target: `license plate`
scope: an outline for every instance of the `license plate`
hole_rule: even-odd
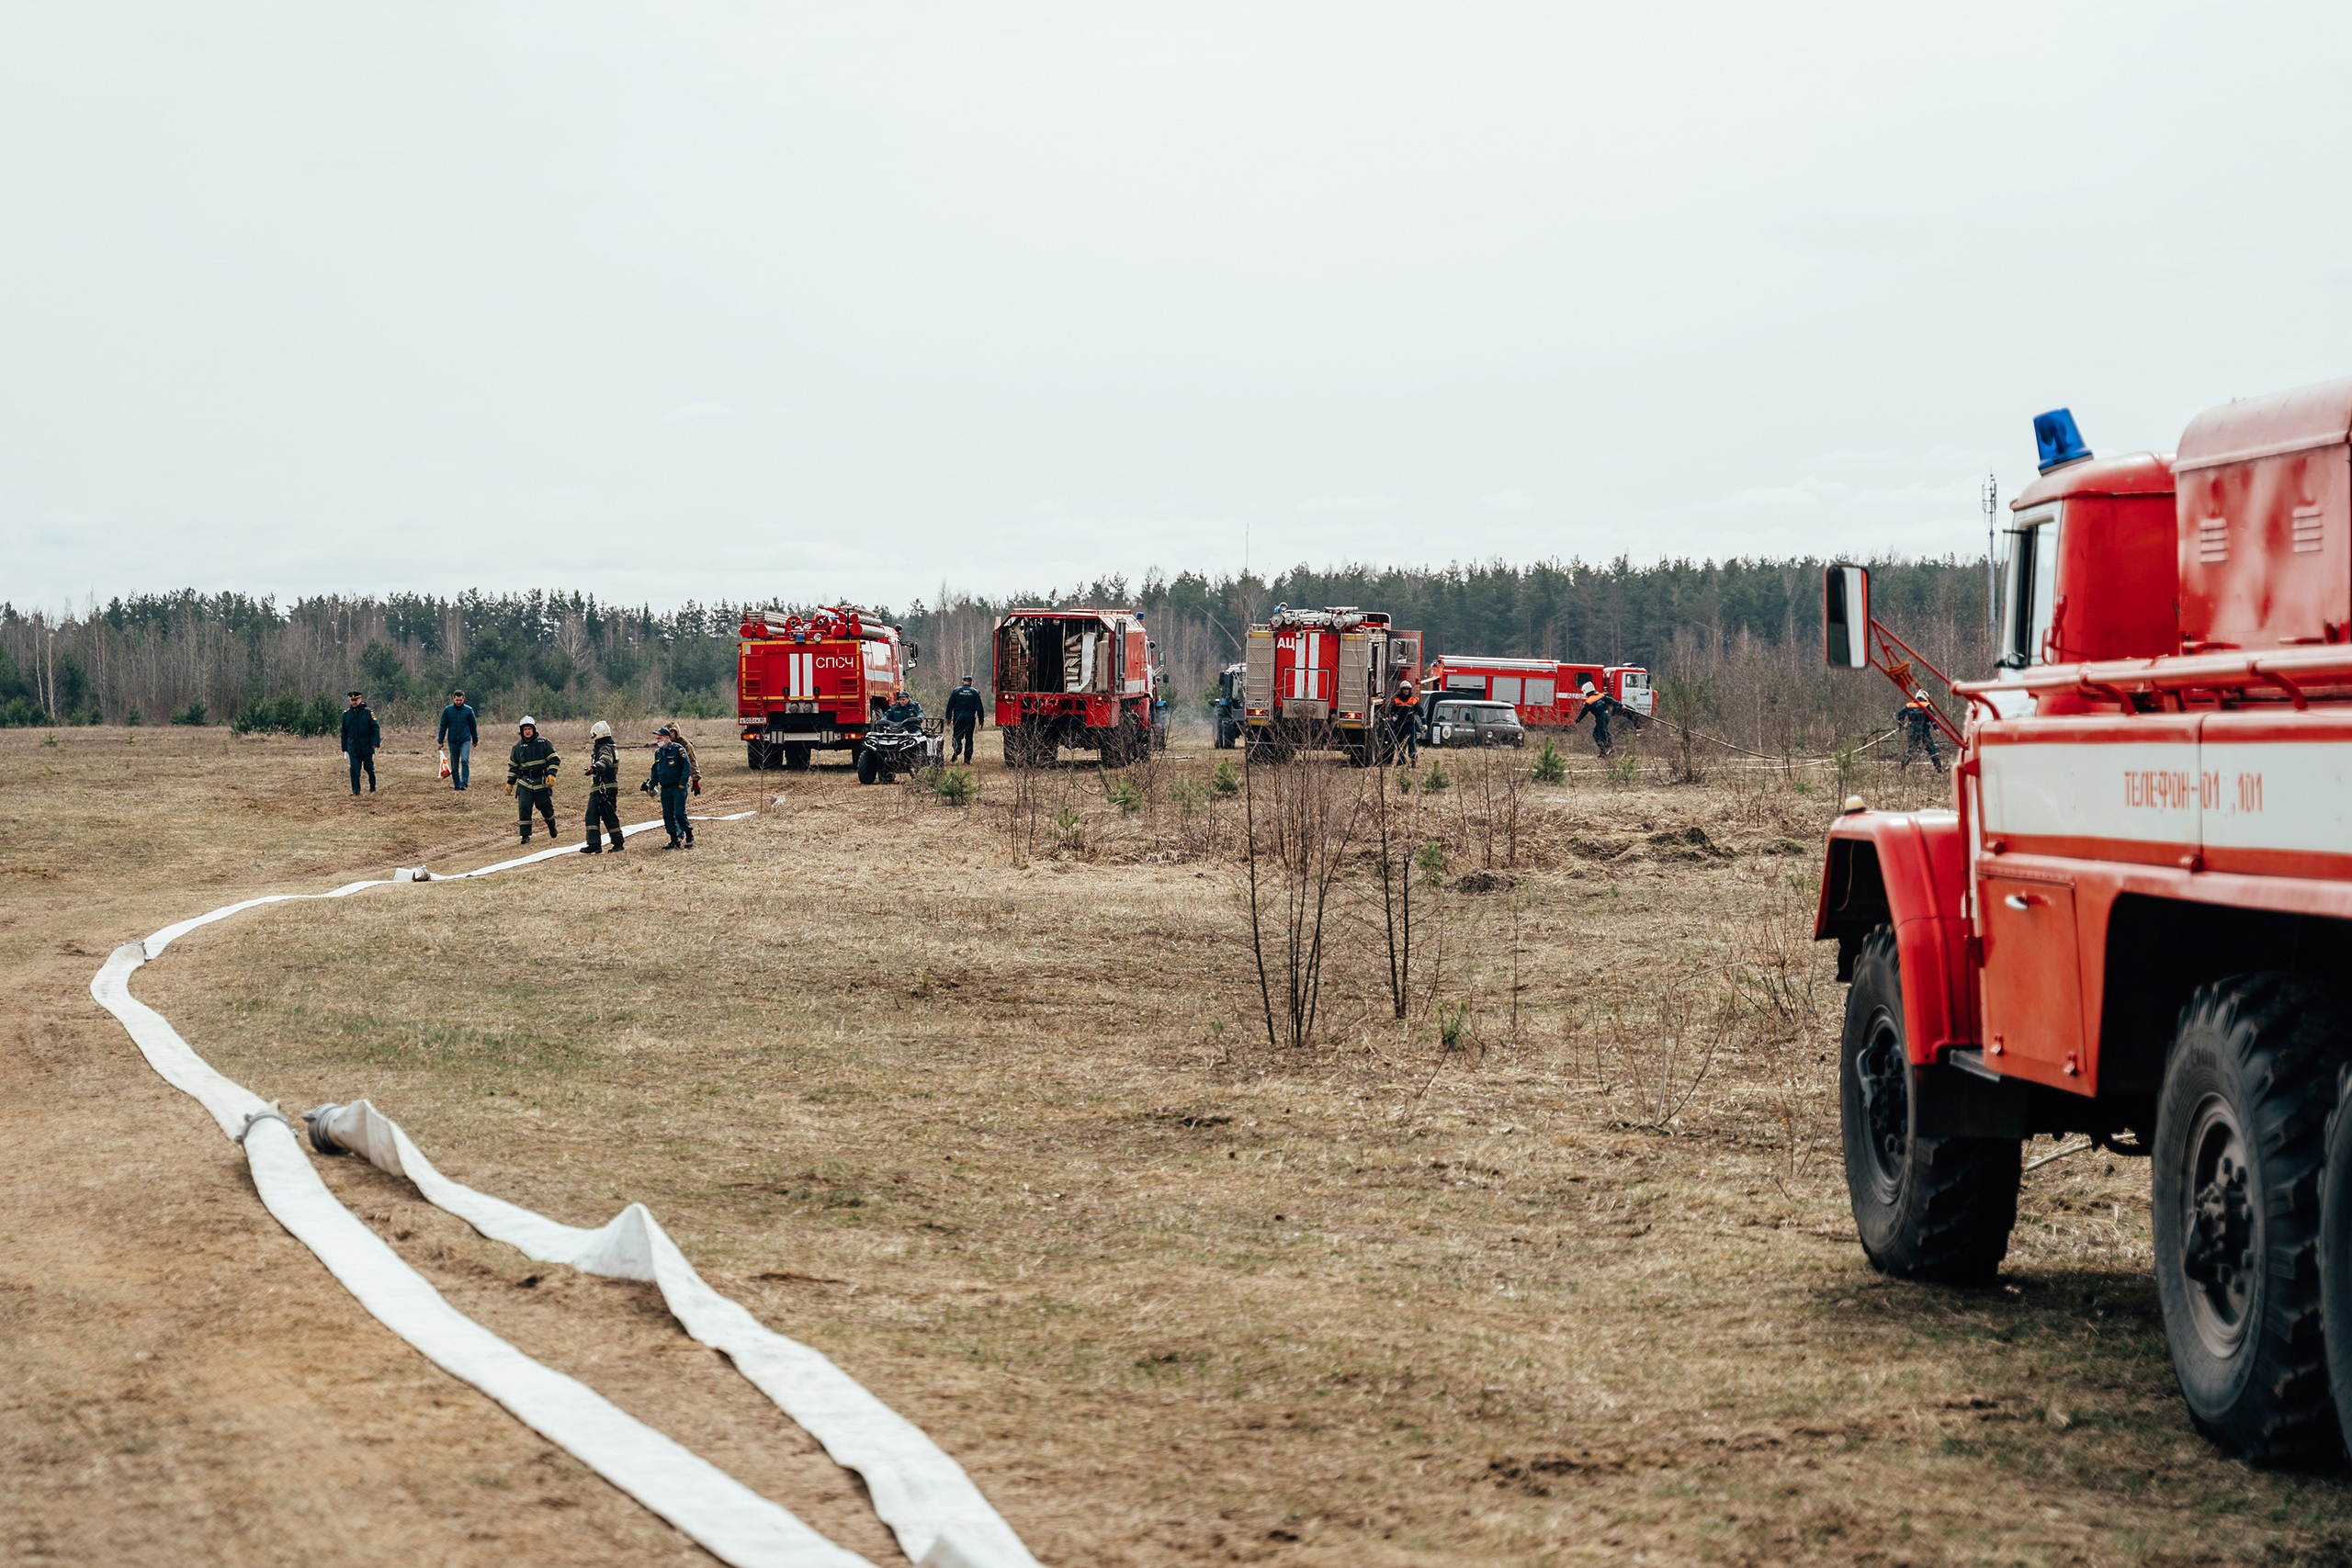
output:
[[[784,711],[789,714],[815,714],[818,710],[818,704],[813,701],[788,701]]]

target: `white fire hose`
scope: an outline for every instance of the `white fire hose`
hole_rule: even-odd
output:
[[[186,932],[264,904],[349,896],[389,883],[367,879],[322,894],[270,896],[226,906],[119,947],[91,982],[92,997],[118,1017],[155,1072],[202,1104],[245,1153],[264,1204],[379,1321],[443,1369],[471,1384],[725,1562],[741,1568],[872,1568],[865,1558],[836,1546],[786,1510],[572,1379],[544,1366],[458,1311],[326,1189],[278,1108],[221,1075],[194,1052],[164,1018],[130,995],[130,976]],[[632,1203],[599,1231],[574,1228],[453,1182],[435,1169],[404,1132],[364,1100],[308,1113],[313,1144],[322,1151],[349,1150],[413,1182],[425,1199],[532,1258],[603,1276],[652,1281],[689,1336],[719,1350],[844,1466],[857,1471],[904,1553],[922,1568],[1038,1568],[1025,1546],[951,1457],[818,1351],[764,1328],[748,1311],[709,1288],[643,1205]],[[552,848],[449,878],[487,875],[578,852]],[[396,881],[433,880],[404,867]],[[639,823],[625,831],[658,830],[660,823]]]

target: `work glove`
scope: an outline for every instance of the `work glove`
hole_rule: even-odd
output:
[[[690,793],[697,797],[702,792],[701,782],[697,776],[690,781]]]

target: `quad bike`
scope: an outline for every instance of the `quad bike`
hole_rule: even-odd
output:
[[[944,745],[939,735],[920,721],[896,723],[882,719],[870,728],[856,753],[856,770],[860,784],[891,783],[899,775],[941,764]]]

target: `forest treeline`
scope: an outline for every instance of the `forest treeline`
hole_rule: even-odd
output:
[[[455,685],[489,718],[668,716],[714,717],[732,711],[736,628],[746,605],[620,608],[580,593],[322,596],[294,601],[190,592],[117,599],[64,614],[0,605],[0,725],[206,723],[317,734],[332,728],[342,691],[361,687],[389,722],[428,721]],[[1825,672],[1819,665],[1820,566],[1816,560],[1630,563],[1571,561],[1421,568],[1298,567],[1272,577],[1148,574],[1001,599],[943,591],[898,613],[878,605],[923,650],[911,682],[933,704],[965,672],[988,682],[989,633],[996,615],[1017,605],[1139,607],[1159,645],[1177,709],[1195,712],[1221,666],[1239,658],[1243,629],[1278,606],[1361,605],[1424,633],[1430,653],[1521,655],[1645,665],[1659,680],[1684,679],[1694,716],[1742,744],[1770,752],[1824,748],[1868,728],[1888,705],[1883,682]],[[1875,609],[1930,658],[1960,672],[1981,673],[1988,661],[1985,574],[1982,558],[1874,562]]]

